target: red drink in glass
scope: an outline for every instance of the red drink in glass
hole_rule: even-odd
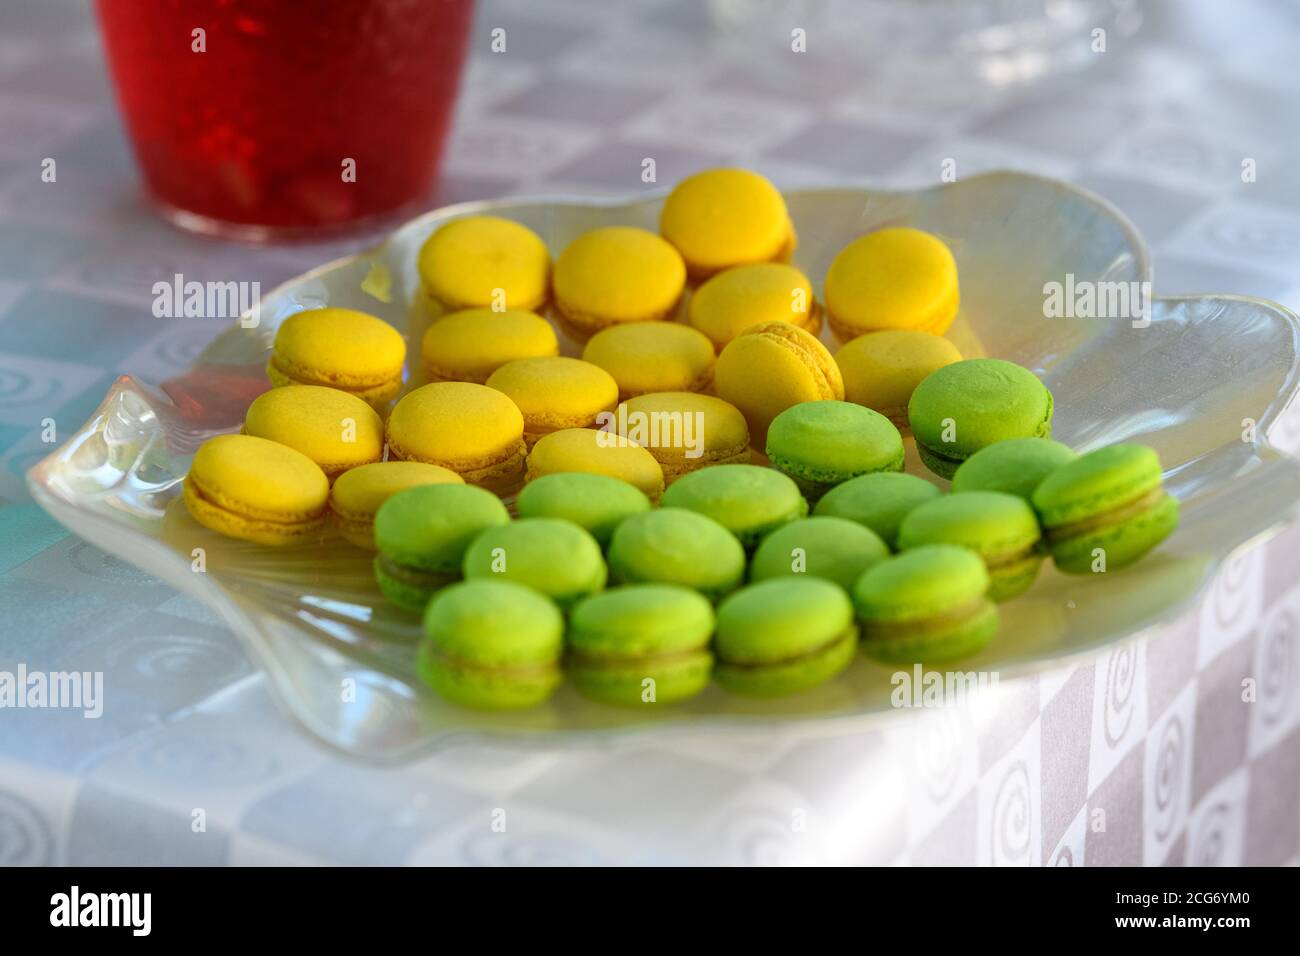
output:
[[[171,220],[187,228],[253,241],[314,235],[411,210],[427,198],[436,174],[454,107],[472,13],[472,0],[97,0],[99,20],[122,109],[150,195]]]

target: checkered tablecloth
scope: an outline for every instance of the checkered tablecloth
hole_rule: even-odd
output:
[[[64,531],[29,501],[22,474],[62,436],[85,420],[121,371],[157,381],[183,368],[218,329],[212,322],[154,319],[148,307],[155,279],[280,281],[359,243],[258,250],[177,234],[138,202],[132,162],[114,111],[92,22],[80,0],[4,0],[0,19],[0,669],[104,671],[107,706],[97,721],[70,710],[0,710],[0,863],[780,862],[1114,864],[1297,862],[1300,843],[1300,528],[1232,561],[1202,605],[1173,626],[1080,664],[1003,684],[967,709],[900,713],[869,729],[817,739],[698,734],[620,745],[533,749],[469,740],[395,771],[359,767],[320,748],[278,713],[236,639],[202,606]],[[632,193],[643,189],[641,159],[655,157],[659,184],[722,162],[755,167],[788,186],[850,180],[905,186],[936,181],[943,158],[956,158],[960,175],[1006,165],[1069,178],[1112,198],[1139,226],[1155,251],[1157,293],[1237,291],[1300,306],[1300,77],[1294,70],[1300,15],[1293,3],[1143,3],[1145,24],[1084,73],[979,102],[923,112],[878,102],[852,88],[771,79],[761,59],[724,55],[704,4],[690,0],[515,2],[481,7],[463,101],[441,186],[440,203],[520,192]],[[1272,437],[1300,451],[1300,425],[1293,416]],[[508,53],[489,52],[492,28],[508,30]],[[41,161],[56,158],[57,183],[41,182]],[[1255,182],[1241,181],[1245,158],[1256,161]]]

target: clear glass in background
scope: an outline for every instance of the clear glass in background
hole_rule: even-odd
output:
[[[95,0],[116,92],[150,198],[170,221],[191,230],[251,241],[301,238],[354,230],[413,211],[427,199],[436,176],[455,105],[474,0]]]

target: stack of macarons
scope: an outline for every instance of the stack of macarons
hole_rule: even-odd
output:
[[[804,691],[840,674],[857,653],[888,663],[943,661],[979,651],[998,630],[998,606],[1031,588],[1047,558],[1066,574],[1102,574],[1134,563],[1173,532],[1179,516],[1152,448],[1117,444],[1081,454],[1050,438],[1055,398],[1034,371],[998,358],[964,358],[945,336],[961,304],[956,263],[945,241],[920,229],[893,226],[865,233],[839,252],[824,279],[824,301],[791,259],[797,239],[781,194],[757,173],[719,168],[684,179],[664,201],[658,232],[624,225],[594,229],[555,251],[523,223],[490,216],[465,216],[436,229],[419,253],[420,307],[429,321],[405,392],[406,342],[382,319],[346,308],[308,309],[281,322],[267,361],[271,389],[250,404],[239,434],[213,437],[198,450],[182,489],[189,512],[204,527],[258,544],[315,546],[332,527],[343,540],[372,552],[376,587],[394,607],[423,617],[418,673],[450,700],[472,706],[511,709],[545,702],[568,675],[576,689],[594,700],[631,706],[687,700],[713,681],[735,693],[766,696]],[[933,477],[905,473],[909,441]],[[834,353],[820,339],[824,323],[841,343]]]

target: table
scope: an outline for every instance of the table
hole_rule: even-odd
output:
[[[909,711],[862,730],[811,739],[703,734],[546,750],[467,740],[399,769],[362,766],[323,750],[278,713],[236,639],[202,606],[65,532],[31,503],[21,477],[57,437],[84,421],[122,370],[158,380],[185,366],[218,326],[154,318],[148,309],[154,280],[256,278],[266,287],[360,245],[358,241],[258,250],[177,234],[142,208],[86,6],[72,0],[7,0],[0,15],[0,586],[0,669],[103,671],[107,705],[97,721],[70,710],[0,710],[0,864],[533,863],[1296,864],[1300,850],[1300,529],[1293,529],[1232,561],[1201,605],[1175,624],[1085,662],[1002,684],[967,710]],[[660,184],[707,164],[751,165],[790,187],[851,178],[901,186],[936,181],[943,158],[956,157],[961,175],[1006,165],[1070,178],[1115,200],[1138,224],[1155,251],[1157,292],[1228,291],[1264,296],[1300,308],[1300,84],[1292,69],[1300,17],[1288,4],[1150,3],[1137,36],[1113,40],[1104,65],[984,103],[923,114],[824,89],[766,83],[761,63],[721,56],[703,4],[682,0],[513,2],[483,6],[439,203],[521,192],[637,192],[643,157],[655,157]],[[1271,436],[1277,445],[1300,452],[1300,415],[1291,415]],[[508,55],[490,53],[490,30],[508,32]],[[57,183],[41,183],[43,158],[57,159]],[[1256,181],[1241,181],[1245,158],[1255,159]]]

